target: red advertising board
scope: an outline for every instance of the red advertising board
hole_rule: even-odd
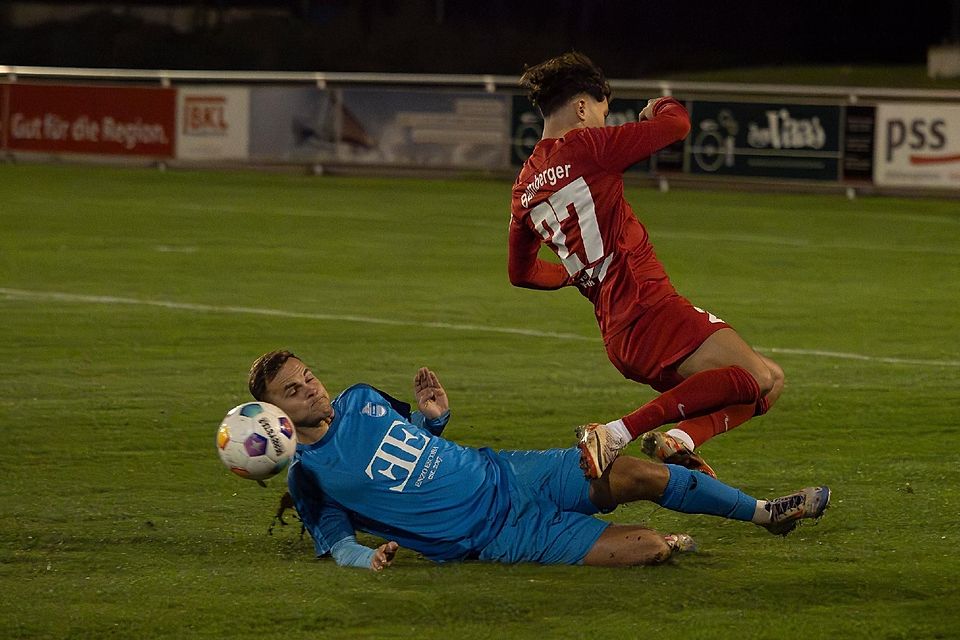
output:
[[[3,137],[7,150],[22,151],[145,156],[169,158],[174,156],[176,92],[173,88],[145,87],[57,85],[15,83],[6,85],[7,106],[3,116]]]
[[[7,146],[7,121],[9,98],[9,89],[7,84],[0,83],[0,149],[6,150]]]

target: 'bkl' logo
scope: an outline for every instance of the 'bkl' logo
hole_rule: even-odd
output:
[[[817,116],[807,119],[792,118],[787,108],[765,111],[766,119],[765,127],[753,122],[749,123],[747,141],[750,146],[756,148],[793,149],[809,148],[814,149],[822,149],[826,141],[826,134]]]
[[[184,101],[183,116],[183,133],[189,135],[212,136],[226,136],[229,127],[225,116],[226,98],[222,96],[187,96]]]

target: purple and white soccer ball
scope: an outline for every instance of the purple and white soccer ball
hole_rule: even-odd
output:
[[[252,480],[264,480],[277,474],[287,467],[294,455],[296,447],[296,437],[293,423],[283,411],[274,405],[260,401],[244,403],[230,410],[223,419],[217,432],[216,443],[219,456],[224,465],[237,475]]]

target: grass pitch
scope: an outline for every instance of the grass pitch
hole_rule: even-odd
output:
[[[363,380],[408,398],[417,366],[433,366],[450,394],[455,415],[445,435],[467,444],[511,448],[568,446],[575,424],[618,417],[653,396],[651,391],[622,379],[606,359],[589,304],[574,291],[534,292],[510,287],[505,270],[509,188],[508,182],[317,178],[240,173],[203,173],[0,165],[0,333],[3,508],[0,512],[0,637],[48,638],[490,638],[946,638],[958,635],[960,349],[960,207],[957,202],[627,189],[679,291],[737,327],[747,340],[781,363],[787,374],[787,391],[771,413],[705,445],[704,454],[723,479],[755,495],[772,497],[808,484],[829,483],[835,497],[826,517],[780,540],[753,526],[702,516],[680,516],[644,503],[621,508],[609,519],[692,533],[703,550],[660,567],[625,570],[469,563],[438,567],[405,550],[384,574],[337,568],[330,559],[317,560],[295,525],[266,534],[282,483],[275,479],[266,490],[229,474],[216,459],[213,434],[225,410],[246,399],[245,372],[252,359],[269,348],[290,347],[307,360],[332,392]]]

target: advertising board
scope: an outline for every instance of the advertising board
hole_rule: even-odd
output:
[[[844,111],[843,176],[844,181],[871,181],[873,174],[874,146],[874,136],[876,120],[876,108],[872,106],[845,106]]]
[[[177,158],[190,160],[242,160],[248,158],[250,119],[250,92],[249,88],[206,85],[202,86],[178,86],[177,105]]]
[[[960,189],[960,106],[936,103],[885,103],[877,106],[875,134],[874,181],[878,186],[899,186]]]
[[[175,138],[174,127],[176,91],[171,88],[154,87],[59,85],[17,83],[7,85],[8,103],[4,116],[6,148],[12,151],[121,155],[169,158],[174,155]]]
[[[266,87],[252,89],[250,158],[407,167],[430,167],[491,169],[506,167],[508,160],[509,105],[506,97],[479,93],[370,88],[324,89],[306,87]]]
[[[837,181],[840,176],[840,108],[836,106],[770,103],[693,101],[687,105],[691,116],[691,131],[687,139],[686,168],[690,173],[796,179]]]

